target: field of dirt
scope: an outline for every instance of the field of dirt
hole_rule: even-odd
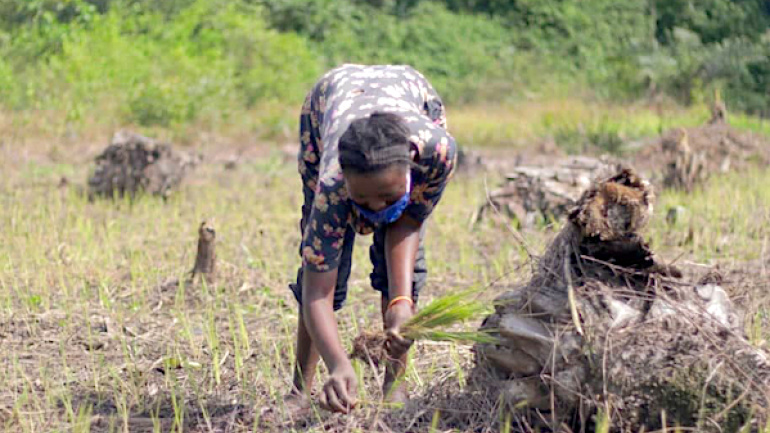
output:
[[[292,155],[278,146],[204,140],[177,148],[200,156],[200,161],[157,197],[151,194],[95,199],[84,192],[95,161],[111,138],[103,136],[63,148],[48,141],[0,144],[0,225],[5,233],[0,248],[0,421],[3,431],[162,432],[332,431],[347,432],[458,431],[462,432],[533,431],[516,413],[524,407],[507,407],[474,368],[474,348],[450,343],[417,342],[406,376],[412,398],[405,407],[395,408],[380,403],[381,369],[356,360],[360,406],[349,416],[328,414],[317,408],[295,419],[283,410],[282,399],[291,382],[297,307],[288,287],[297,270],[301,195],[300,182]],[[741,171],[716,170],[694,191],[656,189],[649,225],[644,232],[661,262],[678,266],[691,278],[715,278],[725,287],[740,316],[747,345],[767,352],[770,321],[770,173],[759,156],[750,156],[750,164],[730,162]],[[565,156],[547,147],[533,146],[526,152],[487,149],[469,157],[469,166],[457,174],[430,223],[428,239],[429,283],[421,302],[467,287],[483,287],[488,302],[531,279],[538,259],[563,223],[565,218],[537,219],[518,226],[494,206],[487,212],[496,218],[479,218],[478,209],[489,204],[491,192],[505,183],[508,170],[526,164],[550,164]],[[347,305],[338,315],[343,342],[349,347],[361,331],[381,328],[378,297],[368,286],[369,263],[366,249],[371,239],[357,240]],[[199,232],[204,219],[216,228],[216,279],[192,278]],[[609,410],[611,430],[600,430],[598,417],[586,420],[586,431],[619,431],[624,413]],[[751,426],[751,431],[769,431],[770,426]],[[657,168],[648,159],[641,172]]]

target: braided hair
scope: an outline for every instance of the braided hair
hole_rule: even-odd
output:
[[[339,143],[339,160],[342,170],[362,174],[369,174],[381,171],[392,166],[401,165],[407,166],[411,165],[409,136],[410,132],[401,117],[393,113],[375,112],[369,117],[354,120],[340,138]]]

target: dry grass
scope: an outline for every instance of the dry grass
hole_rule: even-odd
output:
[[[0,335],[3,345],[0,379],[0,423],[6,431],[97,430],[140,430],[155,423],[163,430],[208,431],[208,425],[245,424],[235,430],[250,430],[262,408],[273,405],[289,387],[297,309],[287,286],[296,271],[300,196],[295,166],[276,152],[265,158],[242,162],[235,170],[225,170],[223,164],[204,164],[181,192],[166,203],[147,197],[134,202],[89,202],[70,187],[58,188],[61,176],[82,183],[86,167],[79,163],[4,159],[0,184],[1,223],[7,235],[0,249]],[[492,280],[508,270],[520,255],[516,245],[493,242],[492,228],[479,240],[471,233],[448,235],[470,215],[463,203],[480,201],[478,179],[452,189],[435,220],[429,243],[432,278],[424,299],[475,283]],[[357,247],[348,305],[339,315],[347,342],[361,329],[379,326],[376,294],[368,288],[367,238]],[[217,218],[221,278],[211,287],[180,285],[193,263],[198,222],[207,217]],[[410,370],[410,383],[426,386],[449,369],[460,371],[449,359],[460,360],[459,349],[452,345],[424,346],[422,358]],[[361,364],[361,400],[377,401],[379,396],[373,373]],[[369,409],[359,411],[365,421]]]
[[[492,399],[466,387],[473,354],[465,347],[451,343],[418,343],[407,375],[416,403],[398,411],[379,404],[379,373],[365,363],[356,363],[362,407],[349,418],[317,412],[298,421],[281,416],[271,425],[261,418],[265,407],[279,408],[282,395],[289,388],[297,307],[286,286],[296,273],[300,192],[294,164],[279,151],[247,149],[235,170],[226,170],[222,162],[244,147],[202,144],[208,160],[189,180],[181,192],[166,202],[146,197],[133,202],[86,201],[71,185],[84,182],[88,162],[109,136],[96,136],[86,145],[55,132],[40,140],[17,131],[0,144],[0,224],[3,228],[0,264],[0,430],[18,432],[63,431],[407,431],[449,431],[497,431],[504,416]],[[651,235],[664,257],[701,263],[707,260],[737,269],[750,259],[767,275],[770,221],[770,173],[756,172],[715,179],[701,195],[662,194]],[[432,221],[427,242],[430,276],[423,300],[475,286],[488,287],[482,298],[487,300],[527,276],[527,253],[510,233],[489,220],[470,231],[467,221],[484,198],[485,183],[495,185],[496,177],[457,176]],[[362,329],[380,327],[377,295],[368,288],[367,238],[356,247],[347,307],[338,315],[345,345]],[[198,223],[216,217],[221,276],[213,286],[184,286],[185,273],[192,268]],[[757,344],[765,344],[769,331],[767,303],[750,293],[752,335]],[[671,227],[665,226],[665,209],[674,203],[689,208],[690,216]],[[522,234],[531,251],[540,251],[552,232],[535,230]],[[62,175],[69,179],[70,187],[58,187]],[[692,227],[692,242],[680,239]]]

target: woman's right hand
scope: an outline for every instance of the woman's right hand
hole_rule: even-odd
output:
[[[320,396],[320,404],[322,408],[335,412],[348,414],[356,405],[357,382],[355,372],[349,360],[345,360],[348,361],[341,364],[330,371],[330,377],[324,385],[323,390]]]

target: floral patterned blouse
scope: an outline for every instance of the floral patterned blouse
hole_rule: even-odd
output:
[[[353,120],[368,116],[374,112],[392,112],[401,115],[412,134],[409,139],[418,155],[418,167],[413,167],[411,173],[412,185],[410,201],[404,213],[420,222],[425,221],[438,203],[456,165],[457,149],[455,141],[446,129],[446,115],[441,99],[422,74],[409,66],[392,65],[370,66],[347,64],[330,71],[321,78],[308,95],[303,105],[300,121],[301,146],[299,156],[299,171],[313,204],[310,215],[303,215],[303,233],[302,248],[303,264],[313,271],[322,272],[338,268],[344,238],[347,230],[355,230],[360,234],[368,234],[378,227],[360,215],[350,202],[338,158],[338,141]]]

